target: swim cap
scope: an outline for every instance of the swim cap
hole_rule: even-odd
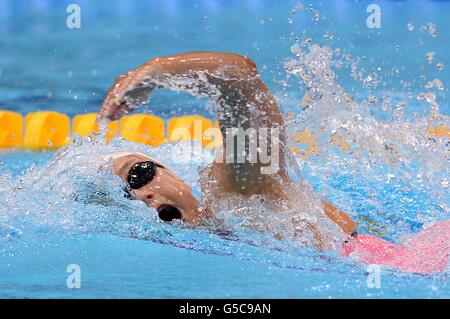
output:
[[[131,155],[137,155],[146,158],[147,160],[159,165],[163,167],[172,174],[174,175],[181,180],[182,180],[173,170],[167,167],[167,165],[163,164],[159,161],[152,157],[142,153],[138,152],[113,152],[105,155],[103,155],[103,159],[107,162],[123,157]]]
[[[103,157],[107,162],[111,160],[111,159],[114,160],[123,157],[131,155],[136,155],[144,157],[150,161],[165,167],[161,162],[145,154],[138,152],[113,152],[105,155]]]

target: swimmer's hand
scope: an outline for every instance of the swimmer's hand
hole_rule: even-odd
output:
[[[148,96],[155,87],[149,80],[153,71],[153,65],[151,61],[135,69],[130,71],[125,74],[118,77],[112,86],[111,86],[98,114],[98,120],[116,120],[138,107],[147,100]]]

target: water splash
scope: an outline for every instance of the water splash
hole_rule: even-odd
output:
[[[416,99],[428,103],[430,112],[422,117],[416,117],[411,121],[404,119],[408,105],[402,100],[394,102],[390,96],[372,92],[367,100],[357,101],[337,83],[334,68],[343,66],[341,61],[336,59],[331,48],[308,43],[291,47],[295,57],[285,60],[285,68],[288,74],[296,76],[307,88],[307,92],[300,106],[304,111],[287,120],[294,151],[306,147],[309,152],[297,152],[305,161],[300,162],[304,170],[321,179],[320,186],[323,190],[323,194],[332,197],[341,208],[350,211],[356,207],[359,211],[353,215],[361,223],[377,235],[395,238],[420,228],[421,222],[448,219],[449,215],[447,204],[449,199],[448,192],[449,161],[448,140],[444,135],[440,137],[430,134],[430,128],[449,127],[450,121],[448,117],[439,113],[439,107],[434,92],[418,93]],[[380,82],[381,77],[377,74],[365,76],[355,65],[353,57],[347,61],[356,82],[366,88],[370,88]],[[392,205],[377,197],[376,189],[380,190],[382,185],[403,196],[394,196],[400,205]],[[349,205],[349,197],[341,192],[345,190],[363,192],[367,195],[358,205]],[[427,194],[430,200],[428,206],[416,202],[417,194]],[[349,184],[344,187],[335,183],[334,175],[345,176]],[[380,228],[371,227],[370,223],[385,226]],[[432,81],[433,86],[440,86],[440,81]],[[366,181],[365,185],[357,183],[357,179]],[[384,117],[376,116],[383,109]],[[367,215],[368,206],[373,213]],[[373,214],[374,210],[380,215]]]
[[[429,222],[449,218],[448,197],[448,139],[430,134],[429,129],[444,126],[449,127],[449,118],[441,115],[434,92],[418,92],[417,99],[430,105],[430,111],[426,116],[407,121],[403,116],[409,105],[388,95],[371,93],[367,100],[358,101],[346,90],[338,84],[334,68],[348,65],[356,83],[367,88],[377,87],[383,77],[375,70],[366,71],[358,66],[358,59],[337,50],[313,44],[311,38],[291,48],[295,57],[287,60],[285,64],[288,75],[298,77],[307,88],[307,94],[300,106],[302,111],[287,118],[293,146],[306,140],[312,156],[297,161],[322,197],[330,197],[334,203],[360,221],[360,229],[387,238],[398,238],[417,230]],[[278,250],[306,245],[311,242],[313,236],[304,226],[309,222],[318,222],[333,245],[339,242],[339,237],[326,221],[318,220],[318,198],[307,183],[303,185],[303,193],[293,195],[307,218],[299,222],[303,228],[302,236],[298,237],[290,214],[300,209],[288,207],[279,214],[261,204],[261,199],[256,197],[244,200],[237,196],[219,204],[216,217],[224,222],[219,225],[193,230],[186,225],[160,223],[155,212],[139,202],[125,199],[122,192],[123,182],[111,174],[107,163],[103,163],[103,155],[115,151],[134,151],[147,153],[167,163],[194,187],[194,192],[199,196],[200,190],[198,168],[207,164],[210,158],[202,154],[193,154],[197,160],[188,165],[173,160],[172,155],[185,153],[184,144],[166,144],[153,149],[119,139],[105,144],[104,132],[84,139],[75,138],[72,144],[57,154],[54,160],[43,167],[33,166],[16,179],[7,172],[0,174],[0,197],[4,204],[0,212],[0,233],[2,245],[22,237],[35,239],[42,234],[51,233],[64,234],[105,233],[174,245],[179,247],[219,254],[230,253],[226,248],[230,240],[238,246],[250,245]],[[177,90],[191,86],[194,94],[218,94],[212,86],[208,92],[199,92],[194,84],[181,77],[169,82],[171,88]],[[383,120],[377,116],[376,107],[387,114]],[[440,83],[433,79],[432,86],[439,89]],[[419,196],[427,196],[428,201],[418,200]],[[246,256],[247,249],[237,252]],[[309,134],[295,135],[309,130]],[[198,233],[206,235],[199,239]]]
[[[96,235],[106,233],[111,235],[159,243],[204,253],[248,259],[283,267],[302,269],[320,259],[324,267],[333,260],[330,256],[323,262],[324,255],[299,248],[298,239],[287,236],[274,237],[272,232],[247,225],[243,220],[249,218],[251,214],[247,214],[240,222],[233,223],[242,207],[231,207],[228,215],[223,211],[219,211],[217,216],[221,221],[213,221],[195,229],[181,222],[165,223],[159,220],[155,210],[147,208],[144,203],[125,198],[123,192],[124,182],[110,172],[110,163],[105,163],[103,158],[105,154],[120,151],[134,151],[148,154],[166,163],[192,185],[194,194],[200,197],[200,190],[198,168],[207,164],[209,157],[196,153],[197,148],[188,143],[164,144],[156,148],[134,143],[121,139],[113,139],[109,144],[105,144],[105,136],[101,133],[84,138],[75,137],[70,145],[56,153],[51,161],[40,167],[34,165],[15,178],[6,170],[0,174],[0,198],[4,204],[0,210],[0,250],[4,254],[20,254],[20,246],[28,243],[41,241],[42,237],[65,236]],[[248,206],[254,218],[265,214],[269,216],[269,211],[255,200],[253,206]],[[173,154],[180,154],[193,151],[192,157],[196,160],[186,163],[173,160]],[[301,264],[295,264],[289,256],[305,259]],[[280,218],[274,216],[266,226],[274,225]],[[287,227],[285,223],[278,226],[278,231],[289,233],[282,227]]]

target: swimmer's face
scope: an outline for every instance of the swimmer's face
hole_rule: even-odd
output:
[[[198,203],[192,193],[191,187],[185,183],[167,168],[156,166],[155,175],[151,180],[140,188],[128,190],[132,198],[143,201],[149,207],[154,208],[158,211],[160,218],[167,220],[168,215],[170,220],[174,217],[193,224],[197,224],[202,220],[208,216],[208,212],[200,208]],[[114,173],[127,182],[130,170],[138,163],[142,163],[150,160],[146,157],[137,154],[120,157],[114,160],[112,165]],[[181,216],[176,216],[179,212]]]

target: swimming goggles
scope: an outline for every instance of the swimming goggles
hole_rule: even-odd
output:
[[[156,167],[164,168],[163,166],[157,163],[150,161],[145,161],[143,162],[139,162],[134,164],[130,169],[127,176],[127,185],[129,189],[138,189],[146,185],[151,182],[154,177],[156,173]]]

